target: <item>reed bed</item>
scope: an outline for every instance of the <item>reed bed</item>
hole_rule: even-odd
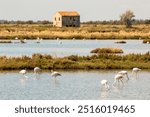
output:
[[[57,58],[53,57],[50,55],[35,54],[30,57],[26,56],[18,57],[11,57],[1,56],[0,59],[0,70],[15,70],[28,69],[32,69],[37,66],[43,69],[130,69],[134,67],[138,67],[142,69],[150,69],[150,52],[145,53],[147,54],[135,54],[121,55],[107,54],[103,54],[87,56],[79,56],[73,55],[60,58],[59,57]]]
[[[85,39],[83,38],[90,39],[140,39],[138,38],[145,39],[150,39],[150,24],[144,25],[133,25],[133,27],[131,28],[127,28],[123,25],[114,25],[90,24],[81,24],[81,27],[77,28],[67,27],[60,28],[52,27],[52,25],[48,24],[0,24],[0,39],[13,39],[16,37],[18,37],[20,39],[36,39],[37,37],[45,39],[54,39],[58,38],[63,39],[74,39],[72,38],[79,39]]]
[[[119,48],[97,48],[93,50],[89,53],[94,53],[99,54],[103,53],[102,54],[104,53],[109,54],[118,54],[123,53],[123,50]]]

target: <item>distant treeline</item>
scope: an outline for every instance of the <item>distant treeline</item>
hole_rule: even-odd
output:
[[[20,21],[22,20],[15,21],[11,20],[13,21],[4,20],[0,20],[0,24],[52,24],[52,21],[45,20],[39,21],[27,20],[29,21]],[[82,22],[80,23],[87,24],[105,24],[103,25],[108,24],[120,25],[123,23],[119,20],[111,20],[107,21],[105,20],[103,21],[92,21]],[[141,20],[137,20],[135,19],[133,23],[133,24],[137,25],[135,24],[150,24],[150,19]]]
[[[103,20],[105,21],[91,21],[83,22],[83,24],[104,24],[102,25],[108,24],[117,25],[121,25],[124,23],[119,20],[111,20],[107,21]],[[139,24],[150,24],[150,19],[145,19],[147,20],[134,20],[133,23],[134,25]]]
[[[20,21],[22,20],[15,21],[11,20],[13,21],[4,20],[0,20],[0,24],[52,24],[52,22],[47,20],[39,21],[27,20],[29,21]]]

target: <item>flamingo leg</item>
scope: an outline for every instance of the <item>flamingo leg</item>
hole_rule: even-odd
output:
[[[137,71],[136,73],[136,80],[138,78]]]
[[[107,84],[105,84],[105,88],[107,91],[108,87]]]
[[[121,82],[124,86],[123,80],[124,79],[120,79]]]
[[[128,74],[126,74],[127,79],[129,80]]]

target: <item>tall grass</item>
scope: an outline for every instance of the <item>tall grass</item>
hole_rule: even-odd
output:
[[[36,39],[37,37],[45,39],[54,39],[58,38],[63,39],[73,39],[71,38],[82,39],[84,38],[89,39],[140,39],[138,38],[146,39],[150,39],[150,34],[149,29],[150,31],[150,26],[149,24],[145,25],[136,25],[132,27],[134,28],[125,28],[125,26],[123,25],[114,25],[90,24],[81,24],[81,27],[79,28],[67,27],[60,28],[52,27],[51,25],[47,24],[18,24],[20,25],[14,24],[0,24],[0,39],[13,39],[16,37],[20,38],[21,39]]]
[[[25,69],[32,69],[37,66],[43,69],[130,69],[134,67],[138,67],[144,69],[150,69],[150,53],[148,52],[145,54],[135,54],[121,55],[103,54],[88,56],[78,56],[74,55],[61,58],[55,58],[49,55],[45,55],[37,54],[32,55],[32,57],[25,56],[19,57],[11,57],[1,56],[0,59],[0,70],[4,70]]]
[[[89,53],[98,53],[96,54],[106,53],[109,54],[107,53],[111,54],[114,54],[123,53],[123,50],[119,48],[97,48],[93,50]]]

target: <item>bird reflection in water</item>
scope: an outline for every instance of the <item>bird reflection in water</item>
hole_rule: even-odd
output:
[[[110,91],[109,90],[105,91],[107,90],[101,90],[100,94],[100,98],[103,99],[107,99],[109,96]]]

